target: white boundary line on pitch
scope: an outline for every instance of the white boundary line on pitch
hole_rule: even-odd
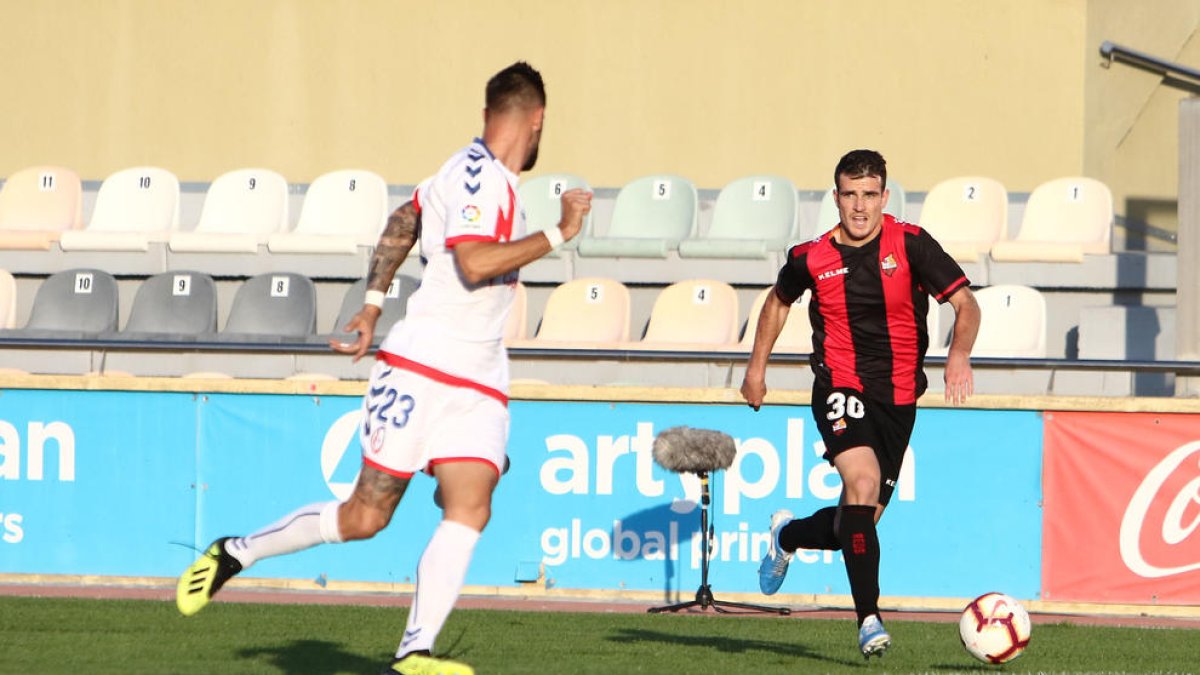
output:
[[[665,598],[662,591],[548,588],[532,583],[519,586],[465,586],[462,591],[463,596],[489,597],[512,600],[516,599],[624,603],[660,603],[666,600],[673,602],[691,599],[692,591],[678,591]],[[1200,619],[1200,606],[1168,605],[1116,604],[1018,599],[1032,613],[1092,616]],[[288,579],[238,578],[230,581],[226,587],[245,590],[301,592],[316,595],[344,595],[361,594],[412,595],[414,584],[328,581],[323,586],[311,580]],[[86,575],[0,574],[0,584],[34,586],[101,587],[153,590],[173,590],[176,584],[175,578]],[[944,598],[883,596],[880,600],[881,608],[888,611],[917,612],[959,612],[971,598]],[[854,606],[849,595],[781,594],[770,597],[770,604],[795,608],[814,609],[849,610]],[[757,593],[722,593],[719,599],[743,602],[762,602],[765,597]]]

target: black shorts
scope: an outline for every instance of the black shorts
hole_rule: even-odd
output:
[[[816,385],[812,391],[812,412],[826,448],[823,457],[831,463],[836,455],[853,447],[866,446],[873,449],[880,466],[882,482],[880,489],[879,503],[885,506],[889,502],[895,487],[915,422],[916,405],[897,405],[870,400],[854,389],[832,388]]]

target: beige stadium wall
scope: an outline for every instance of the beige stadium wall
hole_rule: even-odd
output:
[[[4,59],[0,125],[8,131],[0,155],[0,176],[38,162],[68,165],[91,180],[136,163],[166,166],[186,180],[203,181],[240,166],[269,166],[299,184],[331,169],[355,166],[376,170],[393,184],[416,183],[481,127],[482,84],[497,68],[524,57],[541,69],[548,81],[549,107],[540,171],[563,170],[582,174],[596,186],[617,186],[646,173],[674,172],[689,176],[701,187],[716,188],[741,175],[758,172],[784,173],[802,188],[823,188],[837,158],[851,147],[878,147],[889,158],[892,174],[910,190],[925,190],[944,177],[972,173],[994,176],[1014,191],[1026,191],[1050,177],[1093,171],[1123,179],[1126,154],[1146,153],[1152,131],[1134,122],[1136,149],[1117,123],[1105,141],[1092,141],[1089,126],[1109,120],[1105,90],[1116,71],[1101,71],[1094,42],[1111,25],[1122,25],[1140,4],[1078,0],[946,0],[838,2],[819,0],[614,0],[579,2],[504,0],[440,3],[381,0],[51,0],[0,3],[0,52]],[[1185,47],[1191,0],[1161,1],[1172,12],[1141,27],[1144,37],[1169,27],[1176,50]]]
[[[1105,40],[1200,70],[1200,4],[1194,0],[1151,0],[1135,3],[1124,0],[1090,0],[1088,16],[1088,67],[1085,72],[1087,110],[1084,155],[1084,174],[1104,180],[1112,188],[1117,211],[1135,222],[1143,222],[1171,232],[1177,228],[1179,102],[1189,95],[1185,90],[1164,85],[1160,76],[1116,62],[1106,69],[1097,48]],[[1145,243],[1149,249],[1173,248],[1164,238],[1148,237]]]

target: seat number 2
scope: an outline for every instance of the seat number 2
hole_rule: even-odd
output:
[[[830,420],[836,420],[847,416],[854,419],[860,419],[864,417],[865,413],[865,407],[861,399],[853,395],[848,396],[841,392],[834,392],[826,398],[826,405],[830,408],[825,417]]]

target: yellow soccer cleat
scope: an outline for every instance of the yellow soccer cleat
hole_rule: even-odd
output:
[[[242,565],[232,556],[225,551],[224,544],[228,538],[221,538],[211,543],[204,553],[183,572],[178,581],[176,599],[178,610],[185,616],[194,615],[207,605],[214,594],[231,578],[242,570]]]
[[[395,660],[381,672],[385,675],[474,675],[474,669],[466,664],[446,659],[440,659],[428,655],[416,653],[410,653],[403,658]]]

